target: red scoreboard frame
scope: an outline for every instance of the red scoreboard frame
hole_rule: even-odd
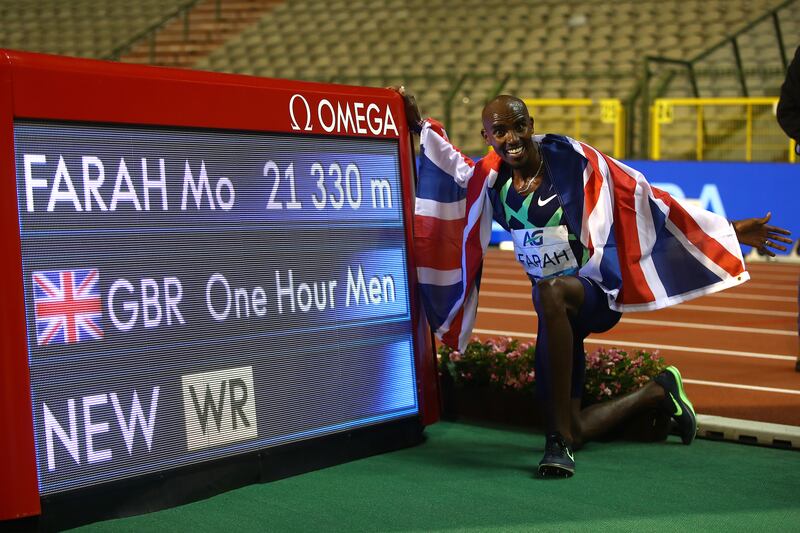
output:
[[[408,253],[408,287],[412,325],[414,332],[414,352],[421,425],[429,425],[439,419],[438,387],[430,333],[417,296],[412,240],[413,190],[413,151],[405,118],[402,98],[391,90],[261,78],[247,76],[145,66],[0,50],[0,225],[3,235],[1,247],[3,280],[0,313],[0,413],[6,425],[0,440],[0,455],[4,460],[0,483],[0,521],[41,514],[37,477],[28,357],[14,145],[14,121],[18,119],[70,121],[113,124],[206,128],[260,132],[279,132],[299,135],[396,138],[399,146],[405,242]],[[330,113],[338,105],[372,116],[372,121],[337,124]],[[394,118],[394,128],[381,127],[384,111],[389,110]]]

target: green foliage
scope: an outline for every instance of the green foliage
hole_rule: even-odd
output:
[[[474,336],[464,352],[455,351],[443,345],[438,350],[440,371],[449,373],[455,383],[461,385],[491,386],[503,389],[528,390],[533,388],[535,378],[534,363],[535,345],[510,338],[490,339],[484,342]]]
[[[507,337],[482,341],[474,336],[463,353],[441,345],[438,350],[439,371],[450,376],[456,386],[488,386],[493,388],[509,390],[532,391],[537,381],[534,366],[535,344]],[[625,351],[614,348],[607,349],[601,348],[586,355],[585,399],[589,401],[600,401],[616,397],[637,390],[665,368],[666,364],[657,351],[652,353],[637,349],[631,356]]]

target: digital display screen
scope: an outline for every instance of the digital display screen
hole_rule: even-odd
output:
[[[324,435],[418,413],[397,140],[16,120],[13,126],[34,429],[40,494],[45,495]]]

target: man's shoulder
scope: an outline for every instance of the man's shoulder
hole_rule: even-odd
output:
[[[569,149],[574,149],[573,145],[576,141],[569,137],[563,135],[548,133],[537,137],[542,146],[553,146],[554,148]]]
[[[537,137],[537,141],[541,144],[542,150],[552,156],[575,157],[585,158],[583,144],[572,138],[562,135],[549,133]]]

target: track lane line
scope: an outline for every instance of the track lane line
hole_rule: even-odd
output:
[[[482,277],[481,281],[482,285],[488,283],[492,284],[530,287],[532,283],[528,280],[519,280],[499,278]],[[784,289],[773,284],[763,283],[752,283],[748,282],[745,284],[735,288],[766,289],[771,289],[777,291],[784,291]],[[797,286],[791,286],[791,289],[797,290]]]
[[[618,322],[629,324],[647,325],[673,327],[677,328],[713,330],[772,335],[787,336],[793,337],[798,335],[798,331],[732,326],[710,324],[655,320],[628,318],[623,318]],[[500,314],[537,317],[536,311],[522,310],[509,310],[500,308],[484,307],[478,307],[478,315],[482,312],[490,314]]]
[[[799,276],[771,276],[755,274],[757,279],[753,281],[758,281],[761,279],[768,277],[770,281],[779,282],[784,282],[788,286],[797,286]],[[501,268],[488,266],[484,268],[484,273],[518,275],[524,275],[524,273],[521,269],[521,267],[515,268]]]
[[[583,343],[589,344],[593,344],[640,348],[645,349],[653,349],[695,353],[699,355],[707,354],[737,357],[746,357],[760,359],[765,359],[787,361],[797,361],[797,356],[774,354],[766,354],[751,352],[682,346],[674,345],[656,344],[644,342],[630,341],[623,341],[608,339],[596,339],[586,338]],[[476,328],[472,332],[477,334],[496,335],[522,338],[537,339],[536,333],[495,330]]]
[[[683,309],[706,312],[721,313],[744,314],[749,314],[767,316],[782,317],[795,318],[798,316],[796,312],[784,311],[778,311],[754,309],[746,309],[699,305],[691,304],[678,304],[670,309],[677,310]]]
[[[707,298],[741,299],[747,300],[779,302],[796,303],[797,301],[797,297],[792,297],[774,296],[755,294],[738,294],[717,292],[712,294],[703,295],[702,297]]]
[[[742,314],[748,314],[764,316],[795,318],[799,315],[795,312],[787,311],[779,311],[756,309],[745,309],[729,307],[698,305],[696,304],[683,303],[663,309],[654,311],[675,310],[687,310],[717,313]],[[507,297],[516,299],[520,299],[518,293],[504,293],[496,291],[487,291],[485,290],[480,292],[481,295],[500,297]],[[525,296],[524,299],[529,299],[529,296]]]
[[[691,384],[718,387],[731,388],[748,390],[787,394],[800,395],[800,390],[786,389],[740,384],[729,383],[682,378],[683,383],[687,383]]]

